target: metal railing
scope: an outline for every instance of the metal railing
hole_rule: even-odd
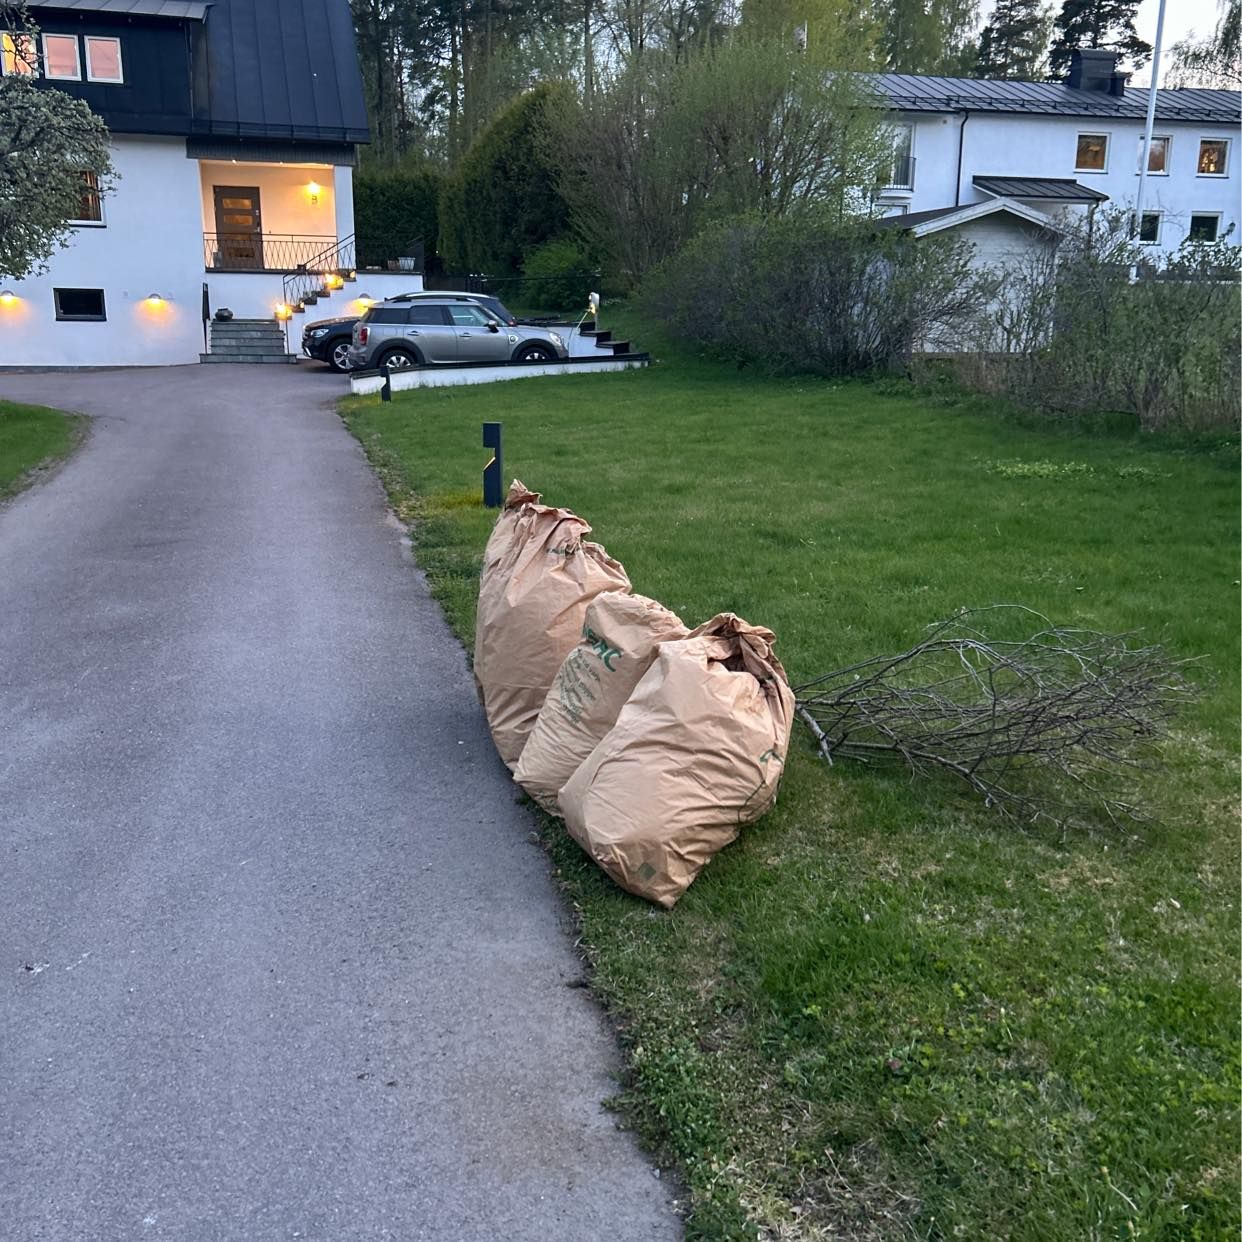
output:
[[[213,271],[295,272],[310,265],[329,249],[338,245],[336,237],[324,236],[238,232],[234,233],[207,233],[203,235],[205,269]],[[352,248],[352,234],[349,241]]]
[[[285,304],[295,307],[325,290],[325,276],[352,277],[356,264],[355,236],[352,234],[341,240],[332,239],[331,244],[308,256],[299,264],[297,269],[286,274],[282,283],[282,299]]]

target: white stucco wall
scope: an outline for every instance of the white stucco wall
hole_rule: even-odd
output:
[[[971,112],[965,122],[962,113],[911,113],[902,118],[914,124],[913,147],[915,170],[913,193],[885,196],[890,205],[906,204],[911,212],[982,201],[989,197],[973,187],[975,175],[997,175],[1070,178],[1110,196],[1109,206],[1132,207],[1137,193],[1140,141],[1144,126],[1140,119],[1039,116]],[[1148,176],[1144,210],[1162,212],[1160,249],[1173,250],[1186,238],[1192,213],[1220,213],[1222,234],[1232,223],[1238,241],[1242,150],[1242,127],[1161,122],[1158,112],[1153,134],[1171,137],[1167,174]],[[1076,171],[1077,138],[1080,133],[1109,134],[1108,166],[1105,172]],[[1228,169],[1225,178],[1197,174],[1199,142],[1206,137],[1230,139]],[[960,187],[958,181],[959,135],[962,146]],[[1048,210],[1048,203],[1033,203],[1039,210]]]
[[[194,362],[202,348],[201,287],[204,279],[201,228],[201,194],[197,162],[186,159],[184,138],[117,137],[112,140],[113,158],[119,178],[115,191],[104,202],[104,226],[76,228],[69,247],[55,254],[46,273],[21,282],[3,281],[3,289],[19,295],[11,305],[0,304],[0,366],[117,365]],[[107,322],[57,322],[52,291],[55,287],[104,289]],[[153,291],[165,300],[156,307],[145,301]]]

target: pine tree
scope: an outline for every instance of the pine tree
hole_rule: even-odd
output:
[[[1038,76],[1048,43],[1051,24],[1051,13],[1042,6],[1039,0],[997,0],[988,21],[981,34],[974,76],[989,79],[1032,79]]]
[[[1149,58],[1153,48],[1135,32],[1134,21],[1138,0],[1065,0],[1054,24],[1056,32],[1050,55],[1050,67],[1054,76],[1068,71],[1073,51],[1083,49],[1102,49],[1115,51],[1128,58],[1133,68],[1140,68]]]

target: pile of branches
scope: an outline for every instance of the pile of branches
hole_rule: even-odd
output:
[[[924,641],[897,655],[879,656],[813,679],[795,688],[798,713],[828,761],[899,759],[920,775],[940,769],[962,779],[1002,814],[1024,821],[1049,820],[1061,826],[1102,816],[1118,824],[1145,819],[1140,807],[1122,797],[1127,771],[1142,768],[1190,691],[1182,673],[1187,662],[1170,659],[1160,646],[1139,645],[1135,635],[1056,627],[1039,614],[1010,604],[968,611],[933,625]],[[1003,611],[1008,621],[1018,612],[1043,623],[1039,631],[1018,640],[991,640],[980,627]]]

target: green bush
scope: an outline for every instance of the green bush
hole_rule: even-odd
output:
[[[527,307],[558,311],[585,310],[590,292],[598,287],[598,275],[593,272],[581,247],[570,239],[562,238],[545,243],[528,256],[523,268],[525,279],[521,284],[522,300]]]
[[[520,275],[526,258],[541,245],[565,233],[568,223],[568,210],[557,188],[558,175],[548,155],[549,145],[544,138],[544,115],[550,107],[561,107],[573,94],[564,84],[546,83],[521,95],[479,134],[446,184],[440,202],[440,252],[449,271],[486,273],[501,277]]]
[[[387,260],[411,254],[411,244],[421,238],[429,259],[434,253],[438,235],[438,205],[442,184],[442,176],[430,170],[408,171],[360,172],[354,179],[355,226],[358,266],[383,266]]]

